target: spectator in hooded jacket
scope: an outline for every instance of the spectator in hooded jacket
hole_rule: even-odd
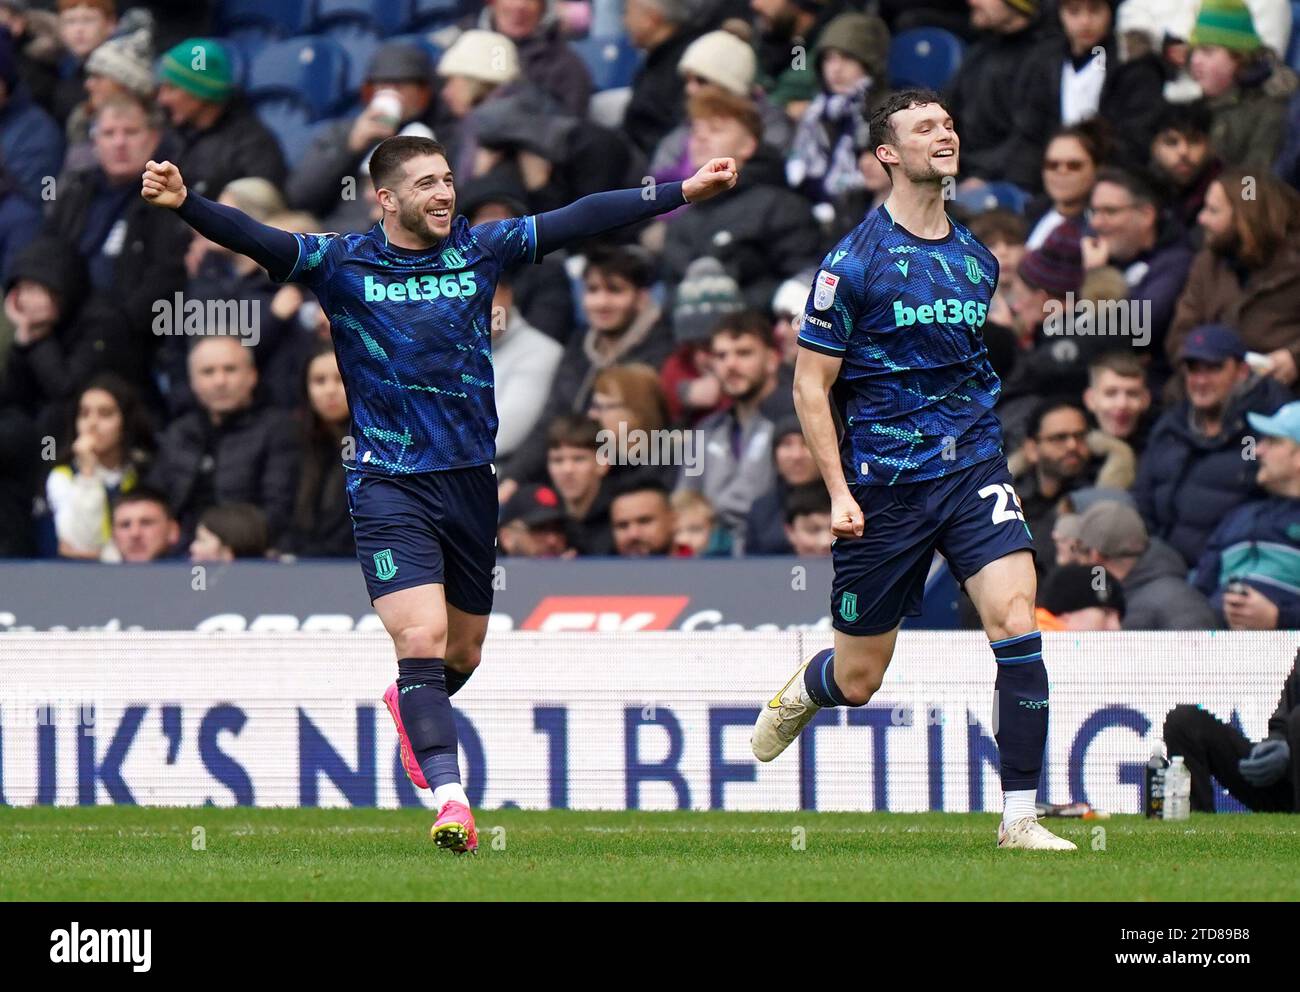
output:
[[[971,25],[977,33],[975,43],[966,49],[959,71],[949,83],[946,102],[962,135],[961,149],[963,173],[977,181],[1002,180],[1016,168],[1019,146],[1009,94],[1025,93],[1021,79],[1025,66],[1038,40],[1039,0],[970,0]]]
[[[660,375],[671,422],[690,425],[728,406],[730,402],[713,370],[710,337],[719,322],[745,308],[738,286],[715,258],[705,257],[691,262],[679,286],[672,315],[673,332],[676,348],[663,364]]]
[[[1266,498],[1241,505],[1226,516],[1213,533],[1197,566],[1194,583],[1210,598],[1230,629],[1272,630],[1300,628],[1300,402],[1290,402],[1270,416],[1252,412],[1246,415],[1255,439],[1255,457],[1258,463],[1257,483],[1265,492]]]
[[[1023,98],[1016,101],[1015,126],[1022,150],[1010,160],[1006,179],[1030,189],[1036,187],[1040,177],[1033,165],[1053,131],[1096,116],[1124,124],[1118,135],[1125,160],[1134,166],[1145,163],[1165,76],[1159,58],[1153,53],[1122,61],[1114,30],[1114,0],[1063,0],[1059,5],[1060,34],[1045,39],[1029,56],[1021,82]]]
[[[0,27],[0,161],[4,162],[17,191],[35,205],[43,206],[48,196],[49,184],[60,170],[65,150],[63,134],[57,121],[34,100],[21,80],[13,41],[7,29]]]
[[[690,152],[695,168],[717,156],[735,157],[740,170],[739,183],[727,197],[720,197],[673,217],[668,223],[662,258],[664,277],[675,286],[691,262],[700,257],[713,255],[739,284],[747,305],[764,311],[781,281],[818,261],[819,235],[807,201],[785,187],[780,160],[762,144],[761,121],[752,103],[711,86],[699,91],[688,101],[691,124]]]
[[[1152,535],[1165,541],[1179,553],[1189,568],[1200,559],[1212,532],[1230,511],[1254,497],[1257,462],[1246,456],[1244,440],[1249,432],[1245,417],[1248,412],[1272,413],[1288,399],[1286,390],[1273,380],[1256,376],[1244,360],[1245,348],[1235,331],[1220,324],[1198,327],[1184,339],[1177,369],[1184,382],[1187,399],[1166,410],[1153,426],[1134,488],[1138,508]]]
[[[792,53],[800,51],[806,54],[816,49],[821,33],[830,21],[844,10],[847,5],[831,0],[750,0],[749,5],[756,15],[759,34],[757,47],[763,86],[773,103],[783,108],[796,121],[819,92],[819,82],[812,60],[792,58]]]
[[[1300,194],[1272,177],[1228,170],[1210,184],[1199,220],[1206,242],[1193,261],[1164,346],[1172,360],[1192,327],[1210,323],[1226,323],[1238,332],[1246,349],[1268,355],[1271,365],[1268,374],[1287,387],[1297,384],[1300,358]]]
[[[1226,166],[1250,172],[1270,171],[1281,147],[1289,97],[1297,90],[1296,73],[1279,63],[1277,54],[1264,47],[1255,29],[1249,9],[1239,0],[1204,0],[1191,35],[1190,72],[1205,97],[1212,117],[1210,136],[1212,145]]]
[[[886,87],[890,38],[888,29],[880,17],[848,12],[832,20],[821,34],[813,58],[822,88],[801,117],[785,164],[788,184],[818,204],[839,202],[849,193],[864,188],[866,182],[857,162],[863,143],[864,122],[869,120],[873,105],[879,101]]]
[[[1126,630],[1202,630],[1217,627],[1217,620],[1205,596],[1189,583],[1182,558],[1164,542],[1149,537],[1146,527],[1136,510],[1120,501],[1104,500],[1093,505],[1080,515],[1075,540],[1080,551],[1079,563],[1092,566],[1100,565],[1124,586],[1126,606],[1122,627]]]
[[[57,16],[51,11],[33,8],[29,0],[0,0],[0,29],[7,29],[12,37],[16,54],[18,75],[38,104],[48,111],[53,107],[54,94],[59,81],[58,66],[64,51],[59,35]]]
[[[158,455],[148,482],[165,492],[181,527],[183,541],[188,544],[204,511],[218,503],[239,502],[255,504],[266,513],[273,546],[288,527],[293,507],[299,459],[298,439],[289,415],[278,410],[257,407],[254,397],[258,377],[252,353],[232,336],[211,336],[198,338],[189,355],[190,383],[200,408],[173,420],[160,437]]]
[[[232,180],[249,176],[260,176],[283,188],[287,171],[280,144],[244,101],[236,87],[228,55],[223,45],[214,39],[189,38],[163,54],[157,70],[159,85],[157,101],[166,110],[179,150],[173,159],[184,171],[188,188],[204,196],[215,196]]]

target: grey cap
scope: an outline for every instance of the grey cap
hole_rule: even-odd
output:
[[[371,59],[367,70],[366,81],[370,83],[415,81],[430,82],[433,77],[433,64],[428,52],[419,46],[402,42],[389,42],[377,49]]]
[[[1141,517],[1135,509],[1121,502],[1108,500],[1094,504],[1080,516],[1078,540],[1083,547],[1094,551],[1106,558],[1111,558],[1141,555],[1147,549],[1149,542],[1147,529]]]

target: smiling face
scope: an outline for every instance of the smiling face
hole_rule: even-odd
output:
[[[429,246],[449,236],[455,211],[456,196],[452,171],[445,157],[439,154],[413,156],[404,163],[396,181],[377,190],[377,198],[386,216],[395,215],[398,226],[415,240]]]
[[[1121,375],[1110,369],[1102,369],[1097,372],[1094,382],[1085,390],[1083,397],[1085,405],[1093,415],[1104,432],[1120,439],[1128,438],[1134,431],[1141,417],[1151,405],[1151,394],[1143,378]]]
[[[959,166],[959,140],[950,114],[939,104],[930,103],[899,110],[890,116],[890,131],[876,150],[877,158],[892,170],[892,178],[896,183],[900,174],[913,184],[940,183],[945,177],[956,177]]]

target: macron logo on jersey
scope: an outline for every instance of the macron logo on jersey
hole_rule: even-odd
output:
[[[385,282],[367,274],[364,281],[364,294],[366,302],[418,302],[442,299],[455,299],[474,295],[478,289],[473,271],[455,274],[412,276],[402,281]]]

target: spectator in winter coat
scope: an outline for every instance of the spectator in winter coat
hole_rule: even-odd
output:
[[[59,124],[46,110],[36,103],[21,80],[13,42],[7,30],[0,26],[0,162],[4,163],[18,192],[35,205],[42,206],[48,196],[49,184],[60,170],[65,148],[64,138]]]
[[[1134,487],[1138,508],[1151,534],[1169,543],[1190,567],[1200,559],[1210,535],[1230,511],[1254,497],[1257,462],[1247,457],[1243,441],[1249,431],[1245,418],[1247,412],[1272,413],[1287,400],[1287,391],[1272,380],[1256,377],[1244,360],[1245,348],[1239,336],[1224,325],[1205,325],[1185,337],[1178,367],[1189,398],[1165,411],[1152,428]]]
[[[153,72],[152,38],[148,27],[144,26],[121,36],[111,38],[98,46],[85,62],[85,87],[86,99],[76,106],[67,119],[65,130],[67,149],[63,165],[68,173],[95,166],[95,146],[91,136],[91,126],[100,109],[110,100],[117,97],[133,97],[146,106],[151,106],[156,88]]]
[[[299,455],[297,436],[289,415],[275,409],[260,409],[253,405],[257,374],[251,352],[233,337],[200,337],[190,352],[190,384],[200,408],[173,420],[160,437],[158,456],[148,481],[166,494],[181,526],[183,541],[188,544],[204,511],[218,503],[235,502],[251,503],[266,512],[273,546],[289,525],[294,501]]]
[[[564,351],[557,341],[528,324],[514,303],[512,273],[503,272],[498,282],[492,308],[492,343],[496,404],[498,423],[496,450],[499,458],[508,458],[536,426],[550,394],[551,386]]]
[[[678,346],[664,363],[660,374],[671,423],[693,425],[704,417],[727,407],[730,403],[712,369],[711,334],[719,322],[745,308],[739,288],[715,258],[705,257],[691,263],[679,285],[672,317],[674,339]]]
[[[660,141],[680,120],[684,82],[677,70],[681,57],[698,33],[690,24],[693,11],[687,0],[628,0],[624,9],[624,25],[630,42],[646,55],[633,80],[630,98],[624,113],[623,131],[645,155],[651,154]]]
[[[1214,779],[1251,810],[1263,812],[1300,812],[1300,652],[1284,683],[1278,705],[1269,719],[1265,739],[1253,744],[1236,726],[1225,723],[1200,705],[1178,705],[1166,715],[1162,734],[1169,754],[1183,756],[1191,777],[1191,808],[1198,812],[1216,812]]]
[[[238,94],[227,52],[219,41],[191,37],[162,55],[157,72],[159,81],[158,102],[169,116],[173,135],[180,149],[173,160],[184,170],[187,187],[203,196],[216,196],[230,181],[249,176],[260,176],[283,188],[287,171],[280,145]],[[194,68],[199,51],[202,55],[202,68]]]
[[[746,556],[788,554],[793,551],[785,524],[785,511],[789,497],[796,491],[806,487],[819,486],[825,490],[820,473],[803,436],[797,417],[786,416],[777,422],[774,429],[772,450],[775,475],[773,486],[755,500],[748,517],[744,547]]]
[[[4,284],[16,257],[31,241],[39,230],[41,219],[40,210],[29,200],[18,193],[11,179],[0,162],[0,285]]]
[[[352,558],[356,552],[345,486],[346,475],[342,463],[349,442],[350,414],[345,390],[331,341],[319,341],[305,368],[305,406],[299,410],[301,471],[298,480],[291,527],[283,543],[283,551],[307,558]]]
[[[54,105],[54,95],[59,81],[58,68],[64,49],[59,35],[57,16],[51,11],[33,8],[28,0],[0,0],[0,29],[7,29],[12,37],[17,60],[18,76],[39,105],[49,112]]]
[[[715,156],[735,157],[740,170],[739,182],[729,195],[706,202],[669,220],[662,258],[664,276],[672,286],[680,281],[693,260],[710,255],[718,259],[740,286],[747,306],[764,311],[781,281],[818,261],[819,237],[807,200],[786,188],[779,159],[761,144],[761,123],[752,103],[713,87],[701,90],[690,99],[691,157],[696,168]]]
[[[1061,0],[1059,11],[1062,33],[1045,39],[1029,56],[1021,81],[1023,99],[1016,102],[1015,126],[1021,149],[1011,160],[1006,179],[1033,190],[1040,178],[1032,164],[1039,158],[1050,135],[1060,127],[1072,125],[1095,116],[1124,124],[1118,134],[1124,159],[1133,166],[1145,163],[1165,78],[1159,58],[1153,53],[1122,62],[1113,29],[1113,0]]]
[[[1136,510],[1122,502],[1106,500],[1093,505],[1080,515],[1076,540],[1081,552],[1081,564],[1104,567],[1106,572],[1124,584],[1126,607],[1122,628],[1128,630],[1202,630],[1217,627],[1216,617],[1204,595],[1191,586],[1181,557],[1163,542],[1149,538],[1146,527]]]
[[[1300,401],[1282,406],[1273,417],[1251,412],[1246,415],[1255,439],[1255,455],[1258,462],[1257,482],[1268,498],[1244,504],[1231,512],[1213,532],[1197,567],[1195,581],[1223,616],[1227,626],[1233,629],[1300,629]]]
[[[1266,354],[1271,363],[1268,374],[1285,386],[1296,385],[1300,363],[1300,194],[1267,175],[1249,175],[1230,169],[1211,184],[1198,220],[1205,233],[1205,244],[1194,259],[1166,340],[1166,352],[1173,360],[1191,329],[1208,323],[1224,323],[1236,329],[1246,349]]]
[[[960,68],[948,86],[946,103],[962,136],[961,151],[963,173],[980,181],[1002,180],[1016,168],[1019,142],[1008,100],[1008,94],[1025,93],[1020,77],[1038,41],[1039,0],[970,0],[971,24],[977,33],[977,41],[966,49]]]
[[[66,122],[73,110],[85,98],[86,62],[89,55],[116,32],[118,21],[115,0],[58,0],[59,34],[64,50],[59,68],[61,77],[54,91],[51,111],[60,124]]]

